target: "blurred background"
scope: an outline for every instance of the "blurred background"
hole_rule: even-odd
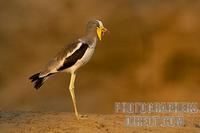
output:
[[[73,112],[73,107],[70,94],[68,90],[70,75],[63,73],[55,75],[48,79],[40,90],[35,90],[32,84],[28,81],[28,77],[37,72],[63,47],[84,33],[86,23],[91,19],[101,19],[106,27],[110,30],[110,34],[106,34],[103,39],[97,46],[96,51],[91,61],[85,66],[78,70],[75,89],[79,112],[96,113],[113,113],[114,102],[134,102],[138,101],[155,102],[179,101],[190,102],[200,102],[200,0],[175,0],[171,1],[163,0],[91,0],[16,0],[4,1],[0,1],[0,107],[1,110],[63,111]]]

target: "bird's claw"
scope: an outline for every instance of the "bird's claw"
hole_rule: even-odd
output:
[[[77,119],[80,120],[84,120],[88,118],[88,116],[86,115],[78,115]]]

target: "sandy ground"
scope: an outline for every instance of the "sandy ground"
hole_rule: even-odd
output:
[[[126,127],[124,124],[124,115],[120,114],[105,115],[91,114],[88,115],[88,119],[82,120],[77,120],[72,113],[60,112],[4,112],[0,111],[0,133],[56,133],[162,133],[200,133],[200,113],[194,114],[184,114],[185,121],[185,125],[182,127],[168,128],[170,127]]]

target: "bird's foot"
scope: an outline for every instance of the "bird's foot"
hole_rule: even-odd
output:
[[[88,116],[86,115],[78,115],[77,119],[80,120],[84,120],[88,118]]]

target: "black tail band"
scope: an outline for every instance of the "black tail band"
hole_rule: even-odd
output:
[[[43,85],[45,77],[41,77],[43,78],[39,77],[40,73],[39,73],[32,75],[29,79],[32,81],[30,82],[34,82],[34,88],[37,89],[38,89]]]

